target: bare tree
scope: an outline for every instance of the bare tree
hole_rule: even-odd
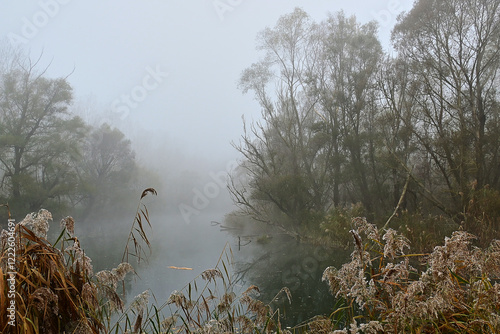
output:
[[[273,29],[267,28],[259,36],[259,48],[265,52],[265,58],[244,71],[240,81],[240,86],[244,92],[253,91],[262,108],[262,121],[246,127],[241,141],[236,147],[243,155],[245,159],[243,165],[249,177],[249,192],[237,191],[237,186],[232,189],[238,203],[254,212],[259,212],[261,217],[266,216],[268,221],[280,221],[279,225],[287,225],[289,230],[296,231],[305,226],[310,219],[312,212],[322,212],[329,201],[331,186],[327,179],[328,169],[324,162],[321,153],[323,146],[317,135],[316,123],[320,117],[314,112],[319,99],[307,93],[307,85],[308,75],[316,60],[316,54],[309,52],[319,40],[312,38],[318,29],[303,10],[296,9],[293,13],[283,16]],[[286,218],[280,220],[280,215]]]
[[[418,94],[414,94],[411,122],[411,128],[419,146],[428,155],[434,176],[439,175],[439,184],[442,192],[447,194],[457,212],[467,205],[467,192],[472,181],[480,188],[487,184],[498,186],[498,143],[498,116],[497,91],[500,43],[499,0],[419,0],[409,13],[401,17],[393,32],[393,39],[400,58],[404,60],[415,81],[419,86]]]

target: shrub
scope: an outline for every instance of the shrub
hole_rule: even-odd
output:
[[[404,235],[408,239],[413,251],[417,253],[430,253],[434,248],[438,244],[447,236],[459,228],[459,225],[452,218],[441,215],[425,215],[420,212],[413,212],[403,211],[391,220],[390,225],[393,228]]]
[[[352,244],[352,239],[349,234],[349,231],[352,227],[351,222],[353,218],[362,215],[365,210],[361,203],[351,205],[350,207],[343,207],[341,206],[331,209],[319,225],[320,234],[314,236],[315,241],[325,246],[333,246],[336,248],[343,248],[348,249]]]
[[[463,220],[464,229],[478,237],[478,244],[484,247],[488,245],[492,239],[500,237],[500,192],[487,186],[477,190],[473,183],[469,194],[469,201],[466,206],[465,211],[463,215],[464,221]]]
[[[53,244],[46,239],[52,214],[43,208],[37,213],[28,214],[18,225],[9,219],[8,230],[3,230],[1,236],[0,274],[2,278],[0,282],[0,333],[100,333],[107,332],[111,326],[112,315],[117,311],[127,313],[131,308],[124,310],[124,303],[117,292],[118,283],[124,280],[126,274],[134,269],[127,261],[122,263],[112,270],[104,270],[94,274],[90,259],[85,253],[74,233],[74,220],[70,216],[61,220],[62,232]],[[143,227],[143,221],[149,222],[148,212],[145,206],[140,202],[127,242],[123,258],[127,260],[130,255],[140,259],[144,253],[143,244],[149,247],[149,243]],[[154,189],[149,188],[142,193],[141,200],[149,193],[157,194]]]

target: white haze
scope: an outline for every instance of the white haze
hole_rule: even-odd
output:
[[[108,1],[96,0],[42,0],[38,1],[1,1],[0,6],[0,35],[8,40],[15,40],[35,58],[42,54],[42,65],[51,64],[48,72],[49,76],[65,76],[71,73],[68,79],[75,91],[77,107],[89,109],[96,123],[109,119],[132,139],[139,158],[146,158],[150,161],[167,161],[185,156],[187,161],[202,164],[215,161],[218,168],[238,156],[229,142],[237,141],[242,132],[242,114],[248,119],[259,118],[259,107],[250,95],[243,95],[236,86],[240,72],[261,56],[255,48],[255,35],[267,26],[273,26],[280,16],[291,12],[297,6],[302,8],[317,21],[324,19],[328,13],[343,10],[349,15],[354,13],[361,23],[376,19],[380,22],[380,35],[384,45],[389,46],[389,34],[398,13],[411,8],[411,0],[362,1],[358,0],[273,1],[255,0],[250,1],[236,0],[157,0],[153,1],[119,0]],[[130,101],[135,106],[126,112],[111,112],[113,103],[116,108],[127,106],[122,98],[123,94],[131,94],[151,72],[169,73],[156,84],[154,80],[145,80],[150,87],[154,86],[141,101]]]
[[[240,155],[230,144],[238,141],[243,131],[242,116],[251,121],[260,118],[260,108],[251,95],[244,95],[236,88],[240,73],[262,56],[256,49],[256,35],[266,27],[274,26],[279,17],[301,6],[316,22],[325,19],[328,13],[344,10],[347,15],[355,14],[359,22],[379,20],[381,41],[386,49],[390,49],[389,36],[398,14],[411,8],[411,0],[169,0],[64,0],[8,1],[0,1],[0,40],[12,40],[35,60],[41,55],[40,70],[48,65],[47,77],[67,77],[75,92],[73,111],[95,125],[108,122],[122,130],[131,141],[141,164],[159,174],[164,185],[159,194],[156,207],[150,208],[155,224],[153,264],[161,260],[163,264],[151,266],[143,275],[142,286],[163,288],[157,297],[164,297],[190,280],[192,276],[175,279],[176,275],[193,275],[214,264],[225,241],[217,238],[208,222],[221,219],[231,208],[230,198],[220,181],[223,174]],[[95,244],[105,245],[112,242],[105,233],[97,231],[90,235]],[[194,272],[172,272],[168,265],[194,267]],[[182,204],[199,211],[183,217],[179,209]],[[109,262],[100,249],[93,249],[95,256]],[[144,94],[134,101],[126,101],[134,92]],[[209,192],[209,203],[196,202]],[[168,213],[159,219],[158,206]],[[164,277],[168,278],[169,287],[164,286]],[[144,184],[157,189],[158,184]],[[140,286],[133,293],[142,291]]]
[[[347,15],[355,15],[360,22],[379,20],[379,34],[385,49],[390,50],[390,32],[399,13],[411,8],[411,0],[362,1],[358,0],[275,0],[271,1],[257,0],[161,0],[140,1],[136,0],[41,0],[37,1],[0,1],[0,40],[5,44],[11,42],[35,60],[40,56],[39,69],[49,66],[46,75],[50,77],[67,77],[75,93],[73,111],[95,126],[107,122],[121,129],[132,142],[139,163],[159,175],[159,184],[138,184],[138,193],[146,187],[155,187],[160,191],[159,203],[169,203],[161,208],[172,214],[184,213],[184,221],[198,218],[210,211],[219,213],[214,218],[232,209],[229,196],[221,181],[221,177],[240,156],[230,143],[238,141],[243,131],[242,116],[251,121],[260,118],[260,108],[251,94],[244,95],[236,86],[241,72],[262,56],[256,48],[256,35],[266,27],[273,27],[280,16],[290,13],[297,7],[301,7],[317,22],[325,19],[328,13],[344,10]]]

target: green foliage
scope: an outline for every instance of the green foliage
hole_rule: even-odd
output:
[[[72,89],[65,78],[47,78],[44,70],[37,72],[38,63],[21,57],[11,67],[0,74],[0,198],[9,203],[13,212],[36,211],[43,207],[57,214],[65,215],[71,210],[79,218],[95,221],[97,217],[103,217],[104,213],[112,210],[125,211],[134,200],[124,188],[131,188],[133,180],[140,177],[130,142],[121,131],[104,124],[97,128],[88,125],[80,118],[71,113]]]
[[[130,192],[124,190],[131,187],[132,180],[137,175],[137,167],[134,159],[135,155],[131,148],[131,143],[120,130],[111,127],[107,124],[103,124],[89,133],[83,142],[82,149],[82,158],[76,166],[79,181],[77,190],[81,217],[87,221],[97,221],[110,211],[123,211],[131,202]],[[121,203],[126,203],[125,207],[117,207]]]
[[[441,242],[446,237],[459,228],[459,225],[451,218],[441,215],[423,215],[422,213],[416,212],[412,213],[405,210],[400,213],[395,217],[391,221],[390,227],[396,230],[407,238],[412,246],[413,250],[418,253],[424,253],[431,252],[435,246]]]
[[[320,234],[314,237],[318,240],[324,239],[323,244],[332,246],[334,245],[340,248],[346,248],[351,246],[352,237],[349,232],[352,228],[352,219],[364,215],[365,210],[361,203],[360,203],[347,207],[341,207],[333,208],[319,225],[320,229]]]
[[[497,146],[494,142],[498,140],[498,96],[495,82],[498,78],[499,59],[495,55],[500,46],[498,37],[500,24],[498,13],[500,9],[498,1],[465,2],[454,0],[433,1],[421,0],[415,2],[413,9],[400,17],[393,31],[394,46],[398,52],[398,61],[402,61],[405,71],[405,78],[394,95],[405,102],[400,111],[410,116],[404,119],[407,126],[411,125],[413,137],[412,142],[423,151],[432,163],[427,168],[426,174],[421,178],[434,185],[430,191],[441,193],[432,200],[437,205],[437,199],[455,214],[461,212],[467,203],[466,195],[470,182],[477,182],[477,189],[489,185],[497,190],[499,177]]]
[[[35,73],[35,65],[30,64],[26,67],[20,66],[0,75],[0,172],[3,178],[1,189],[4,195],[10,199],[12,209],[18,212],[38,210],[42,205],[55,208],[73,194],[77,183],[77,176],[73,167],[79,158],[80,143],[85,134],[86,128],[81,118],[70,116],[67,110],[72,100],[72,90],[65,79],[49,79],[40,74]]]

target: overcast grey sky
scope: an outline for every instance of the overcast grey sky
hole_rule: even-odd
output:
[[[321,0],[120,0],[42,0],[38,1],[0,1],[0,36],[23,47],[35,58],[43,51],[42,64],[52,63],[48,74],[53,77],[66,75],[74,71],[68,78],[74,89],[77,104],[90,105],[97,121],[111,119],[131,138],[151,152],[165,153],[164,147],[174,148],[187,154],[228,161],[239,155],[230,145],[230,141],[237,141],[242,132],[242,114],[249,120],[259,117],[259,107],[250,95],[242,95],[236,86],[241,71],[259,59],[260,55],[255,48],[256,34],[267,26],[273,26],[279,17],[292,11],[297,6],[302,8],[316,21],[324,20],[328,12],[336,12],[342,9],[349,15],[354,14],[361,23],[377,19],[380,24],[380,36],[385,47],[389,48],[389,35],[398,13],[411,8],[412,0],[339,0],[335,1]]]

